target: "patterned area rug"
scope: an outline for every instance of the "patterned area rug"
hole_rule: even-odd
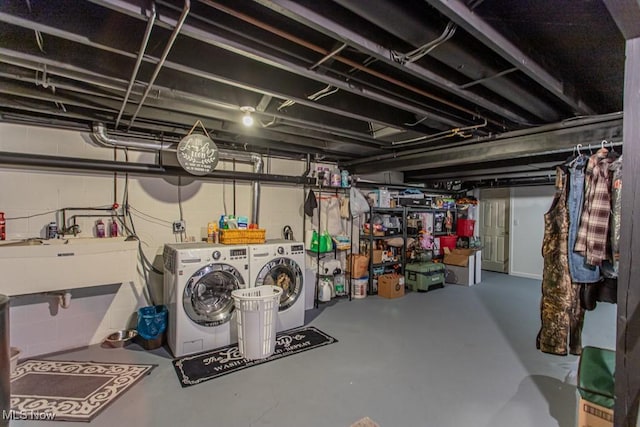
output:
[[[237,344],[230,345],[215,350],[188,356],[174,360],[173,364],[179,379],[184,388],[250,367],[337,342],[337,340],[314,327],[307,327],[283,332],[276,335],[275,353],[267,358],[254,360],[247,360],[242,357]]]
[[[28,360],[19,364],[11,377],[11,418],[25,420],[80,421],[88,422],[153,369],[154,365],[41,360]]]

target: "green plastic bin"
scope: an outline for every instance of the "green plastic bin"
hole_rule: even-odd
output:
[[[614,406],[614,384],[615,362],[615,351],[611,350],[587,346],[583,350],[580,358],[578,374],[578,390],[582,398],[587,401],[612,410]]]

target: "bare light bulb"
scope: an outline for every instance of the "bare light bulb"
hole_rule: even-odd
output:
[[[242,121],[243,125],[248,127],[253,126],[254,122],[254,118],[250,115],[256,110],[253,107],[249,106],[243,106],[239,108],[244,114],[242,118]]]
[[[243,116],[242,121],[243,125],[249,127],[253,125],[254,124],[254,120],[252,116],[248,112]]]

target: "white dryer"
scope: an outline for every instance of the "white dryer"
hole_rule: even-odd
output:
[[[304,243],[287,240],[272,240],[260,245],[249,245],[250,271],[250,282],[252,286],[273,285],[281,287],[283,291],[280,302],[276,331],[283,331],[304,325],[305,303],[304,290],[305,252]]]
[[[173,354],[177,357],[225,346],[237,341],[237,328],[231,291],[249,286],[248,246],[215,245],[204,243],[187,243],[185,244],[166,244],[164,248],[164,299],[168,309],[167,340]]]

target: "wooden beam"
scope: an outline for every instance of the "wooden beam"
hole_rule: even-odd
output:
[[[606,6],[625,39],[629,40],[640,37],[640,2],[637,0],[603,0]]]
[[[640,246],[640,183],[637,177],[637,172],[640,168],[640,121],[636,119],[640,116],[640,75],[637,71],[640,67],[640,37],[626,41],[626,60],[625,71],[623,132],[624,138],[621,238],[620,243],[620,269],[618,283],[616,363],[615,382],[615,393],[616,399],[614,421],[614,427],[636,427],[640,389],[640,317]],[[639,258],[634,261],[633,254],[638,253]]]

